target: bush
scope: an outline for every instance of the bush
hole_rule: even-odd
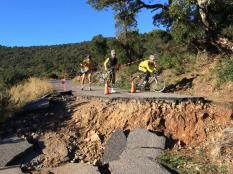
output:
[[[6,119],[7,117],[10,113],[12,108],[11,96],[7,90],[2,88],[0,91],[0,124],[3,120],[4,122],[5,117]]]
[[[159,60],[159,64],[162,69],[174,69],[177,76],[178,75],[183,74],[185,69],[184,68],[183,66],[184,62],[184,58],[180,55],[181,56],[175,55],[164,54],[164,56],[163,54]]]
[[[233,81],[233,60],[228,58],[226,60],[226,58],[224,59],[218,63],[218,66],[217,64],[216,69],[218,77],[218,81],[222,83],[230,81]]]
[[[230,39],[231,40],[233,40],[233,25],[229,25],[229,26],[223,29],[222,31],[222,35]]]
[[[117,79],[116,84],[117,82],[117,87],[124,89],[128,89],[126,90],[130,89],[130,84],[131,86],[130,78],[131,80],[132,75],[138,71],[138,63],[125,67],[122,67],[118,73],[117,71]]]
[[[29,76],[25,73],[27,72],[23,72],[24,70],[11,69],[7,69],[7,70],[3,72],[2,80],[4,84],[9,87],[18,83],[28,78]]]
[[[185,73],[186,69],[184,68],[188,66],[185,65],[191,65],[195,64],[196,60],[196,55],[192,54],[189,54],[189,53],[185,51],[183,52],[180,50],[178,50],[177,53],[166,52],[161,55],[158,62],[161,69],[174,69],[175,74],[178,75]]]

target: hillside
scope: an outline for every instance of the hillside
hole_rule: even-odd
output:
[[[144,34],[140,34],[137,32],[133,32],[129,34],[130,38],[129,42],[130,48],[125,48],[123,44],[119,41],[113,38],[105,38],[100,35],[95,36],[91,41],[74,44],[70,44],[49,46],[21,47],[10,47],[0,46],[0,68],[1,74],[0,78],[1,82],[11,85],[29,76],[51,77],[54,78],[58,77],[64,72],[70,77],[74,77],[79,69],[79,64],[87,53],[91,54],[94,60],[97,65],[102,65],[105,58],[109,56],[111,49],[115,49],[120,63],[124,63],[128,62],[148,56],[149,54],[160,53],[165,49],[171,44],[173,44],[170,34],[164,31],[156,30],[149,33]],[[130,55],[125,51],[129,49],[130,51]]]
[[[8,47],[0,46],[0,60],[1,80],[8,84],[13,84],[20,80],[29,76],[38,76],[42,77],[49,76],[55,77],[61,73],[65,68],[75,70],[78,66],[81,59],[85,54],[88,50],[89,42],[84,43],[75,44],[59,45],[52,46],[22,47]],[[15,78],[14,74],[17,74]]]

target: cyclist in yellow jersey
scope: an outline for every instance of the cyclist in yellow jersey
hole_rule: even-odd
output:
[[[87,54],[85,58],[81,64],[80,62],[82,76],[81,79],[81,90],[85,89],[84,88],[84,83],[86,78],[88,78],[89,84],[89,90],[91,90],[91,79],[93,68],[93,62],[91,58],[91,55]]]
[[[140,63],[138,67],[139,71],[144,72],[145,74],[144,84],[146,84],[148,81],[152,73],[156,72],[157,71],[157,67],[155,63],[155,57],[154,55],[150,55],[148,60],[145,60]]]

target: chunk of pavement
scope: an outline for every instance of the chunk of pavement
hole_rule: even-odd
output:
[[[19,166],[12,166],[14,167],[10,167],[0,168],[0,174],[23,174]]]
[[[166,138],[162,136],[159,136],[154,133],[152,133],[145,129],[139,128],[132,130],[129,134],[128,138],[127,139],[127,147],[128,149],[139,148],[153,148],[164,149],[165,147]]]
[[[105,147],[104,153],[102,158],[102,162],[105,164],[115,160],[119,159],[119,157],[125,148],[126,146],[126,142],[127,140],[125,135],[123,131],[121,130],[116,130],[112,135],[110,139],[108,141]]]
[[[121,159],[127,159],[144,158],[150,158],[155,159],[157,157],[161,155],[162,151],[161,149],[147,148],[137,148],[135,149],[125,149],[120,156]]]
[[[109,169],[111,173],[112,174],[151,174],[170,174],[170,172],[160,165],[154,160],[147,158],[137,158],[133,159],[123,159],[115,161],[110,162],[109,165]]]
[[[100,172],[99,172],[97,167],[91,165],[79,163],[67,163],[69,164],[65,164],[60,166],[56,168],[51,169],[50,172],[54,173],[55,174],[100,174]]]
[[[22,110],[24,111],[22,112],[27,112],[36,110],[45,109],[49,107],[50,101],[46,98],[40,98],[42,99],[38,99],[31,102],[25,105]]]
[[[11,161],[15,158],[19,157],[21,155],[28,149],[32,147],[32,144],[29,144],[26,140],[16,137],[7,137],[9,138],[1,139],[0,140],[0,154],[1,152],[0,159],[0,167],[4,167],[5,166]]]

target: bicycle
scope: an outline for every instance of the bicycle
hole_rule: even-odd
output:
[[[111,71],[109,70],[105,72],[102,72],[98,71],[100,72],[95,72],[94,75],[93,80],[94,78],[95,83],[102,85],[104,85],[105,84],[108,79],[109,81]]]
[[[163,89],[164,91],[166,85],[164,79],[157,73],[153,73],[149,78],[148,82],[146,83],[144,83],[145,75],[144,73],[138,73],[133,76],[131,81],[136,85],[136,89],[139,90],[149,90],[153,92],[163,92]]]

